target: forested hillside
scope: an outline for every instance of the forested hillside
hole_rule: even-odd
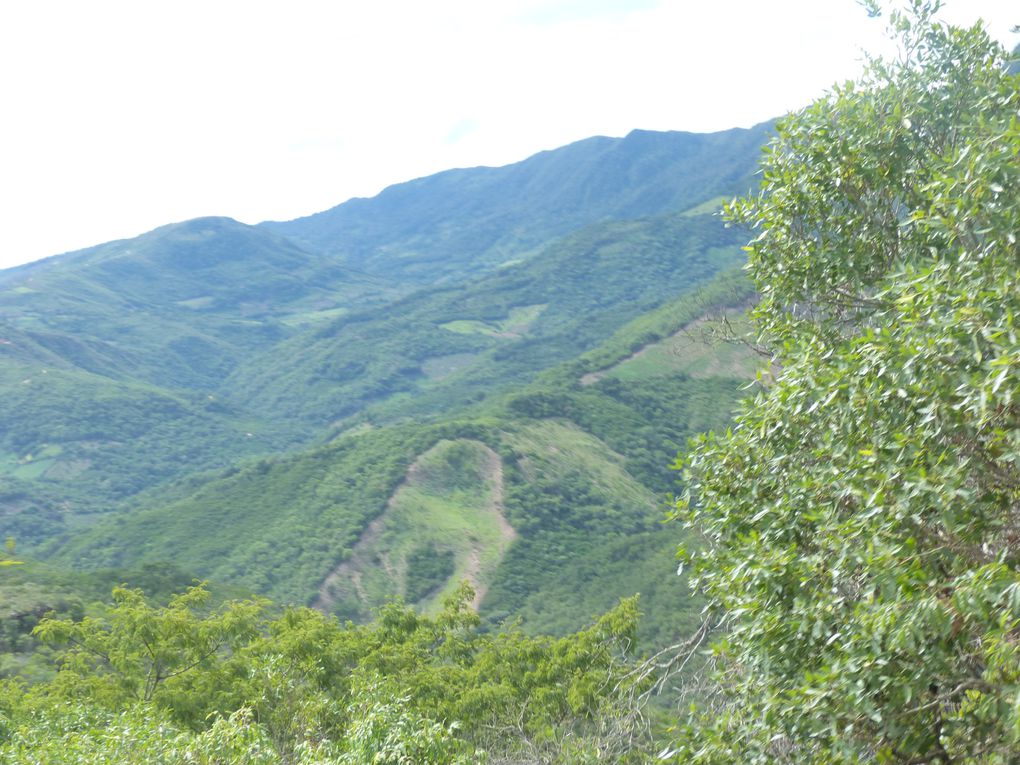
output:
[[[671,542],[659,525],[665,496],[674,488],[668,457],[699,429],[724,423],[753,364],[715,365],[700,340],[672,353],[705,317],[746,307],[751,292],[733,275],[746,234],[723,226],[718,215],[722,197],[752,187],[755,156],[769,126],[709,135],[636,132],[622,139],[594,138],[505,167],[459,170],[401,185],[298,222],[247,226],[220,217],[195,220],[0,273],[1,381],[9,405],[0,414],[0,499],[5,531],[26,555],[82,569],[164,565],[261,594],[363,620],[394,594],[431,611],[464,578],[490,623],[523,615],[530,629],[575,630],[621,597],[643,590],[648,598],[685,600],[679,583],[663,588],[656,572],[669,565]],[[678,627],[654,618],[642,626],[643,640],[668,641]],[[614,366],[656,342],[643,361],[618,374]],[[606,550],[619,569],[600,575],[590,567]],[[474,450],[475,462],[449,462],[458,449]]]
[[[743,191],[771,126],[766,124],[749,129],[737,129],[709,134],[635,130],[623,139],[597,137],[539,154],[517,164],[499,168],[457,169],[389,188],[375,198],[351,200],[328,211],[294,221],[264,224],[271,230],[281,233],[313,252],[322,253],[387,280],[425,285],[459,280],[538,253],[547,243],[595,223],[613,220],[629,220],[678,212],[715,198]]]
[[[2,673],[38,684],[27,698],[10,685],[0,697],[0,714],[29,716],[66,692],[106,700],[52,724],[83,731],[136,695],[161,706],[158,728],[185,741],[213,708],[269,707],[247,683],[228,689],[227,675],[267,671],[279,646],[315,638],[320,651],[346,656],[326,674],[271,670],[267,683],[296,683],[291,724],[282,719],[262,746],[288,749],[292,725],[319,725],[368,704],[367,730],[390,718],[388,673],[398,665],[421,676],[419,691],[454,703],[446,712],[429,706],[393,717],[424,731],[420,744],[436,756],[487,749],[528,756],[565,750],[627,752],[606,724],[646,743],[640,682],[627,680],[630,658],[696,628],[699,607],[673,570],[676,535],[660,523],[675,479],[668,462],[693,434],[726,422],[756,365],[747,346],[708,337],[723,316],[740,316],[754,297],[738,270],[745,233],[721,225],[721,196],[750,189],[763,129],[708,135],[634,133],[625,139],[594,139],[508,167],[458,171],[408,184],[300,222],[253,227],[220,218],[199,219],[0,273],[2,384],[0,495],[5,535],[16,539],[19,562],[5,561]],[[242,710],[208,738],[208,750],[228,759],[252,744],[250,721]],[[469,743],[441,721],[466,716],[487,727],[512,714],[523,728],[511,735],[476,732]],[[368,626],[344,628],[315,614],[225,599],[260,595]],[[344,699],[324,689],[314,702],[305,692],[352,670],[363,674]],[[83,648],[76,673],[53,673],[65,639]],[[201,589],[176,598],[196,577],[212,581],[217,611]],[[515,651],[544,669],[525,686]],[[60,739],[39,727],[40,739],[16,744],[24,753]],[[89,616],[98,632],[45,617],[51,610],[67,621]],[[173,664],[191,650],[201,674]],[[102,605],[111,587],[125,581],[140,591],[115,589],[113,605]],[[593,620],[636,592],[620,609],[591,627]],[[138,628],[155,630],[136,654]],[[621,685],[614,702],[602,696],[608,682]],[[447,678],[454,654],[466,675]],[[365,731],[369,748],[387,746]]]

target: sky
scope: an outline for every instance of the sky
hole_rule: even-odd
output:
[[[858,75],[863,52],[887,49],[884,21],[871,19],[854,0],[273,0],[36,0],[2,4],[0,20],[0,268],[144,232],[161,225],[206,215],[226,215],[246,223],[291,219],[335,206],[351,197],[375,195],[386,186],[454,167],[506,164],[593,135],[622,136],[634,129],[708,131],[751,125],[805,106],[832,84]],[[943,19],[969,24],[982,17],[993,35],[1011,48],[1020,38],[1010,30],[1020,19],[1015,0],[946,0]]]

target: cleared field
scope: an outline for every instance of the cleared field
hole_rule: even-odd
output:
[[[527,333],[532,325],[546,308],[548,304],[533,304],[535,305],[518,306],[510,309],[507,317],[500,321],[456,320],[439,325],[447,330],[464,334],[482,334],[497,337],[518,337]]]
[[[385,513],[370,524],[354,548],[352,556],[335,569],[321,587],[317,607],[341,613],[383,604],[390,596],[401,595],[427,612],[440,609],[443,599],[467,579],[476,590],[475,605],[479,605],[497,567],[516,534],[502,513],[503,483],[501,458],[481,442],[461,439],[441,441],[414,461],[404,481],[391,498]]]
[[[591,384],[603,378],[611,378],[623,381],[643,380],[678,373],[686,374],[694,378],[725,377],[752,379],[759,364],[759,359],[750,346],[752,330],[749,320],[744,313],[734,313],[721,318],[704,319],[694,322],[670,337],[646,346],[614,366],[607,369],[585,375],[581,380],[582,384]]]

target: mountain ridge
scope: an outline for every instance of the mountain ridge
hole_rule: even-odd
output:
[[[543,242],[563,235],[573,229],[611,219],[623,219],[677,212],[707,198],[747,191],[759,149],[774,123],[766,122],[755,126],[711,133],[633,131],[623,138],[594,137],[542,152],[507,166],[455,169],[388,187],[375,197],[354,199],[319,213],[285,222],[266,221],[260,225],[283,234],[313,250],[337,256],[369,273],[400,276],[433,284],[450,275],[449,260],[458,263],[462,250],[470,250],[476,263],[472,271],[487,270],[531,252]],[[409,265],[389,255],[391,249],[412,251],[431,266],[423,278],[416,263]],[[477,220],[452,230],[444,226],[454,214],[463,217],[466,213]],[[393,216],[402,222],[393,227]]]

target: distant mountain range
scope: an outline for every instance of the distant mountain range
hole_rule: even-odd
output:
[[[226,218],[204,218],[166,226],[148,233],[0,272],[0,528],[28,553],[65,567],[173,565],[189,573],[358,618],[393,594],[430,608],[463,577],[476,584],[480,611],[494,621],[517,614],[538,628],[571,629],[618,596],[641,588],[653,600],[685,597],[666,571],[677,532],[660,528],[661,496],[673,486],[668,465],[688,435],[725,422],[753,363],[734,345],[709,346],[690,340],[723,313],[736,317],[753,297],[737,271],[747,233],[725,228],[717,214],[722,199],[751,189],[758,156],[771,125],[704,135],[636,131],[621,139],[591,138],[506,167],[453,170],[399,185],[306,218],[248,226]],[[651,621],[646,636],[662,640],[677,626]]]

